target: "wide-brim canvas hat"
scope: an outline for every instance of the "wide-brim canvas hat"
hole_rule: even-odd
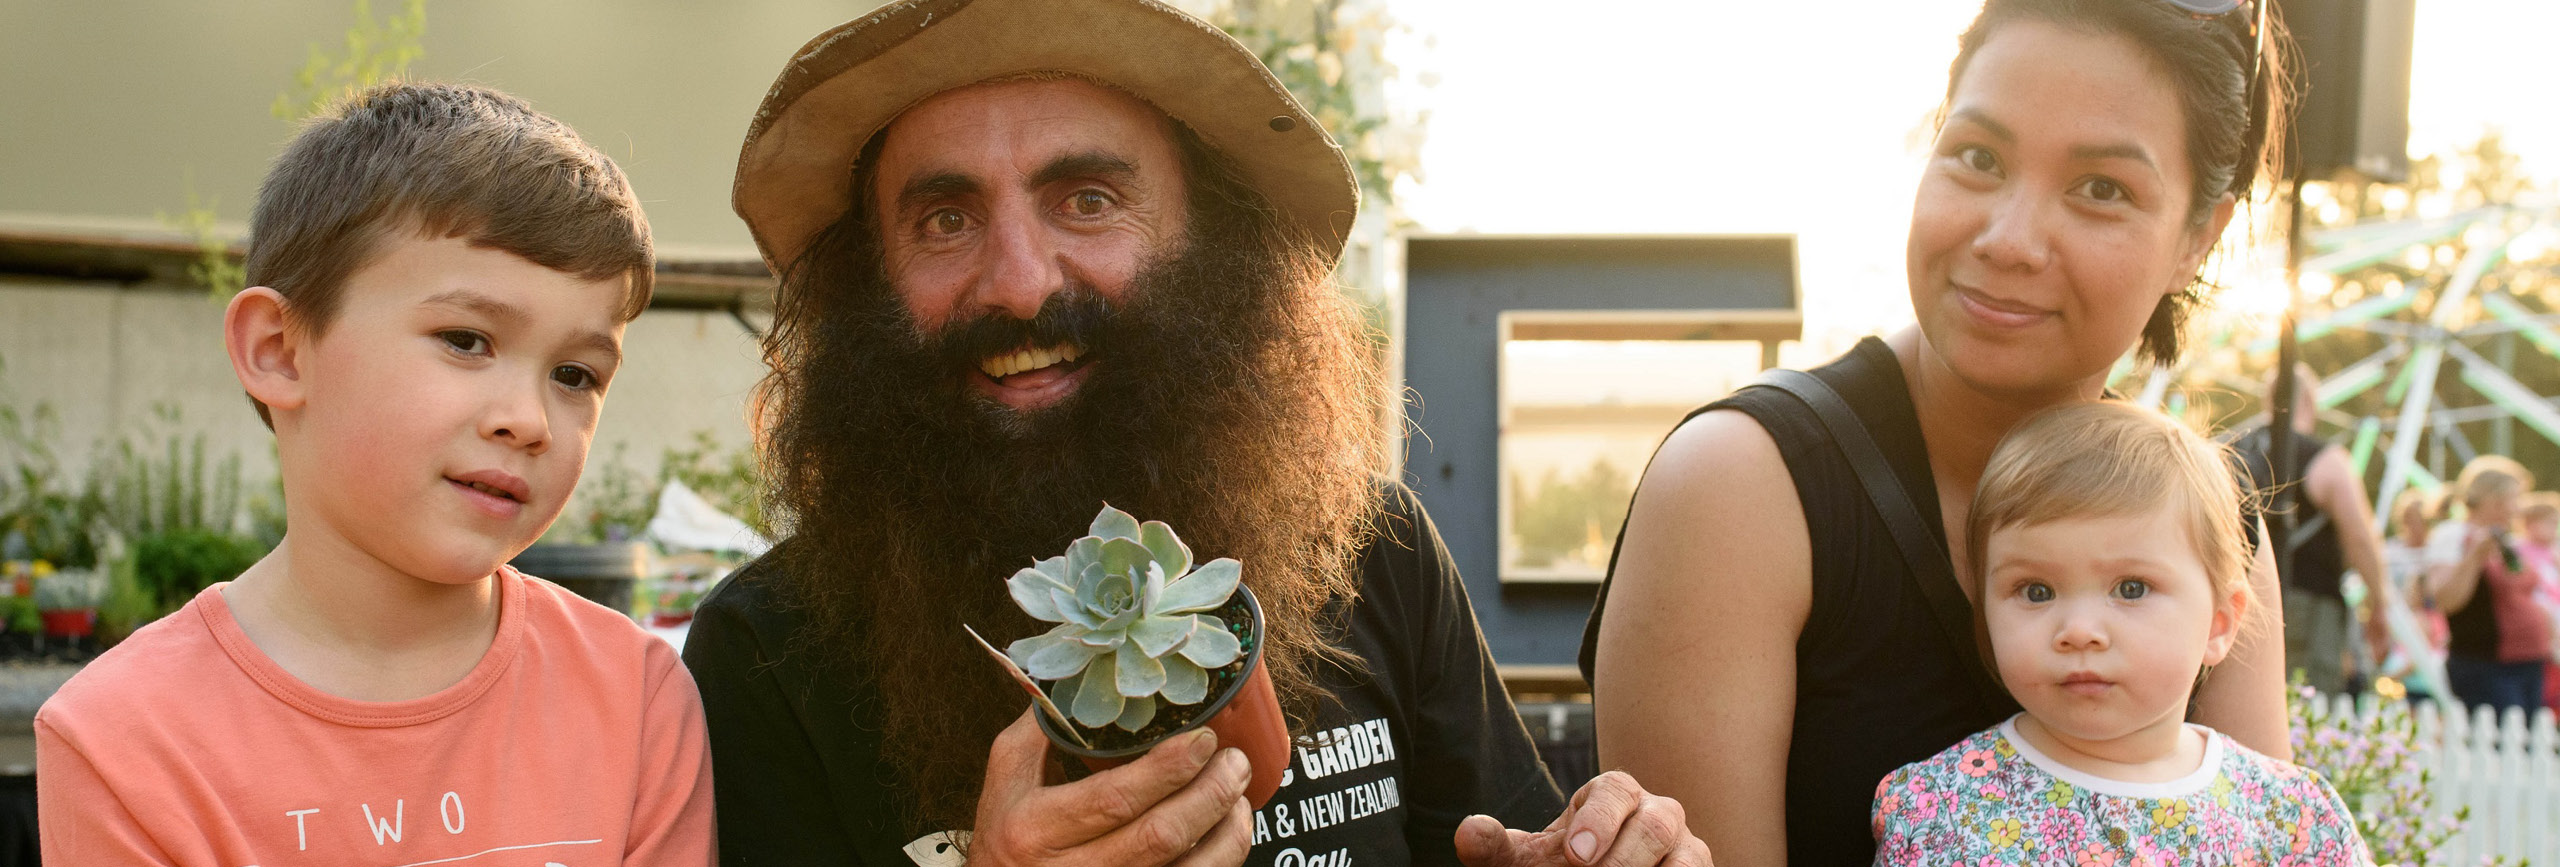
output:
[[[793,56],[760,106],[742,146],[732,204],[747,224],[768,266],[778,274],[850,208],[855,161],[870,137],[918,102],[952,89],[1014,74],[1061,72],[1105,83],[1145,100],[1186,126],[1239,167],[1247,181],[1332,261],[1339,256],[1357,212],[1359,190],[1341,150],[1250,50],[1215,26],[1153,0],[904,0],[818,35]]]

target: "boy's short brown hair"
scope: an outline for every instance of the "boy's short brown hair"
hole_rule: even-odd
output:
[[[317,336],[330,324],[346,280],[398,232],[465,239],[473,245],[500,249],[547,268],[594,281],[627,274],[631,290],[619,316],[627,323],[647,307],[653,289],[654,259],[650,230],[637,200],[616,164],[566,126],[507,94],[476,86],[444,83],[393,83],[357,93],[301,129],[259,186],[244,273],[249,285],[270,287],[283,297],[290,324]]]

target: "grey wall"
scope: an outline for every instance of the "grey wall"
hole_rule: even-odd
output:
[[[1504,585],[1499,581],[1497,371],[1499,314],[1514,310],[1794,309],[1798,307],[1794,245],[1792,237],[1521,237],[1415,237],[1406,243],[1404,369],[1410,426],[1403,473],[1431,515],[1461,570],[1495,659],[1506,665],[1572,664],[1595,586]]]
[[[60,457],[75,473],[86,467],[93,446],[117,436],[143,434],[150,425],[155,404],[176,407],[186,435],[205,433],[210,455],[239,454],[250,490],[262,490],[274,476],[272,438],[241,393],[221,343],[222,309],[200,289],[0,277],[0,401],[27,410],[42,402],[61,418]],[[653,477],[664,449],[690,446],[694,430],[709,429],[724,448],[739,449],[748,442],[744,411],[749,391],[765,371],[753,341],[726,313],[652,309],[626,328],[625,362],[608,397],[588,463],[587,478],[595,478],[617,442],[628,443],[627,465]],[[564,514],[580,514],[575,499]]]

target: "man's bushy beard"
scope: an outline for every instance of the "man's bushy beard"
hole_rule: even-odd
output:
[[[1103,503],[1174,526],[1202,559],[1236,556],[1268,615],[1264,659],[1295,722],[1326,697],[1313,681],[1318,666],[1345,664],[1330,646],[1326,608],[1357,595],[1353,558],[1370,531],[1380,459],[1374,365],[1357,312],[1323,280],[1318,260],[1270,227],[1267,212],[1203,207],[1197,196],[1187,245],[1143,268],[1117,305],[1080,286],[1055,294],[1034,321],[986,317],[923,334],[883,274],[872,231],[851,220],[830,230],[786,286],[768,354],[766,457],[772,504],[792,530],[779,556],[785,596],[805,607],[810,628],[793,640],[793,651],[832,664],[831,675],[862,678],[877,690],[882,706],[843,711],[879,719],[888,766],[912,799],[909,820],[930,829],[970,826],[988,744],[1028,701],[962,633],[965,622],[999,645],[1046,629],[1011,605],[1001,581],[1081,535]],[[982,358],[1061,343],[1084,349],[1085,381],[1059,404],[1025,414],[999,404],[969,386]]]

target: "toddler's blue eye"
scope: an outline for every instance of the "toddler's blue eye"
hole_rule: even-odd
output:
[[[2023,597],[2030,602],[2044,602],[2051,601],[2054,597],[2054,591],[2049,587],[2040,583],[2026,585],[2021,592]]]
[[[2140,599],[2147,595],[2148,589],[2147,582],[2137,579],[2126,579],[2119,582],[2117,586],[2117,595],[2121,598],[2128,600]]]

